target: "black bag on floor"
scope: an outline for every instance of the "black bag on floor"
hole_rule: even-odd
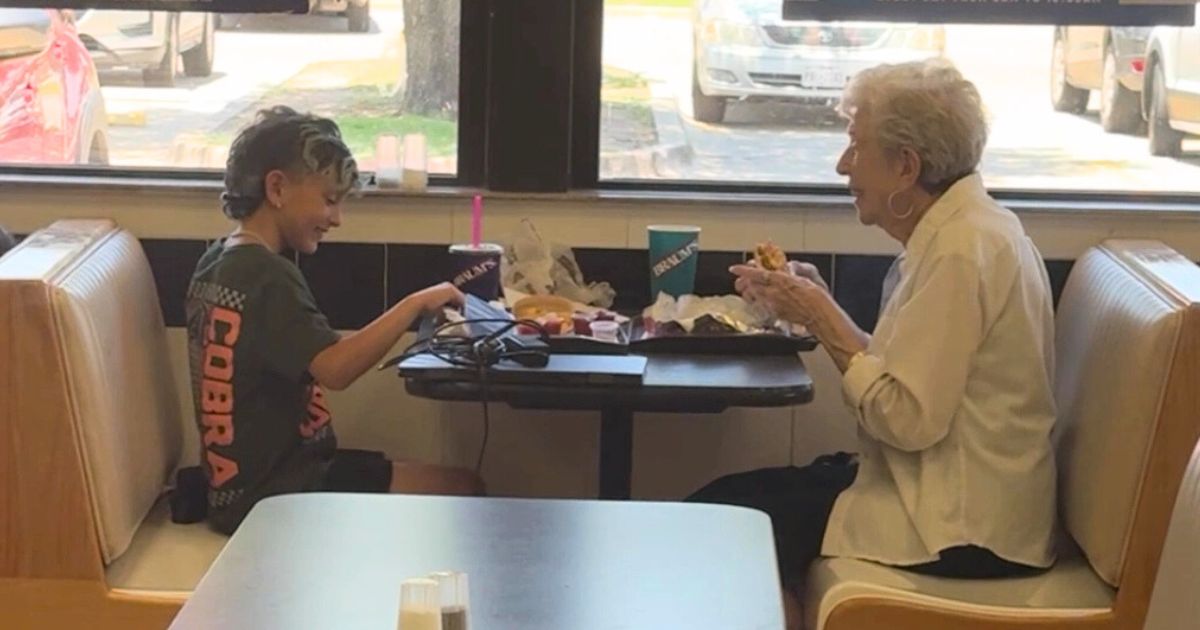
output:
[[[182,468],[176,472],[175,488],[170,492],[169,499],[171,518],[174,523],[187,524],[203,521],[207,514],[207,499],[208,483],[203,470],[199,466]]]

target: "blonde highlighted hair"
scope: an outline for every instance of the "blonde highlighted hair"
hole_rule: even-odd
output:
[[[977,170],[987,140],[988,124],[979,91],[949,62],[942,59],[880,65],[858,73],[845,89],[838,110],[849,118],[865,113],[871,128],[858,130],[876,140],[889,155],[896,155],[904,147],[910,148],[921,160],[920,186],[933,193],[942,193],[959,179]]]

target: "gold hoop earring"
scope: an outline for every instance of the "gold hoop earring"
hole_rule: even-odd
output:
[[[904,214],[899,214],[895,212],[893,201],[894,203],[894,197],[902,191],[897,190],[890,194],[887,200],[887,206],[889,211],[893,216],[895,218],[901,220],[906,219],[912,215],[915,210],[915,203],[910,202],[908,209]]]

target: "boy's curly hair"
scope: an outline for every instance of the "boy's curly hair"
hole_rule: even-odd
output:
[[[240,131],[231,146],[225,172],[225,191],[221,196],[223,212],[232,219],[241,220],[253,214],[265,200],[265,176],[272,171],[280,170],[294,177],[326,172],[334,178],[340,196],[360,187],[357,165],[336,124],[332,120],[309,114],[302,114],[284,105],[258,111],[254,122]]]

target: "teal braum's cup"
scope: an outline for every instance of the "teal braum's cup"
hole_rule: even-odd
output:
[[[661,291],[677,298],[694,292],[695,279],[699,245],[700,228],[695,226],[669,225],[653,225],[648,227],[651,299],[656,300]]]

